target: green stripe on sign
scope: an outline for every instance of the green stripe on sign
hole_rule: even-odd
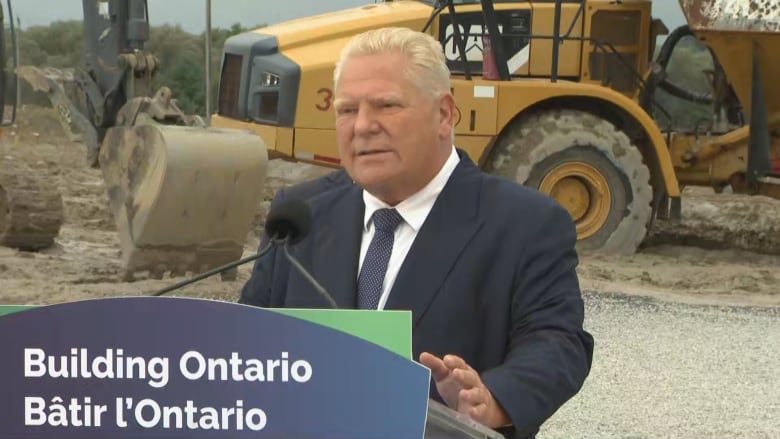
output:
[[[0,305],[0,316],[13,313],[16,312],[35,307],[34,305]]]
[[[308,321],[350,334],[381,346],[407,359],[412,359],[411,312],[407,311],[391,310],[382,311],[345,309],[299,309],[269,308],[267,309]],[[0,316],[36,307],[39,305],[0,305]]]

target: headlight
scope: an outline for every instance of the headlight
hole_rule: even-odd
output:
[[[274,87],[279,85],[280,79],[278,75],[267,72],[263,72],[261,76],[261,85],[265,87]]]

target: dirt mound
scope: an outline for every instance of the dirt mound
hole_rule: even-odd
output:
[[[650,246],[669,244],[715,249],[731,248],[780,256],[780,201],[762,196],[735,195],[726,193],[717,194],[707,188],[688,188],[683,192],[682,211],[682,223],[676,224],[666,221],[658,222],[653,232],[645,244]]]
[[[16,143],[23,143],[27,145],[44,144],[59,144],[70,143],[74,135],[66,131],[57,114],[52,107],[44,107],[33,105],[23,105],[17,108],[16,121],[5,134]]]

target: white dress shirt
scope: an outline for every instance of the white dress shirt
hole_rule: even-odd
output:
[[[419,230],[422,226],[439,194],[445,185],[460,160],[454,146],[449,157],[437,175],[422,189],[394,207],[403,219],[395,231],[393,248],[386,272],[382,292],[377,309],[383,309],[398,272]],[[373,213],[378,209],[391,207],[371,194],[364,190],[363,195],[365,206],[362,240],[360,254],[358,276],[374,233],[372,218]]]

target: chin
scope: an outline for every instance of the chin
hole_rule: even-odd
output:
[[[354,180],[362,187],[373,192],[375,190],[380,190],[391,183],[396,175],[389,173],[384,173],[376,172],[376,170],[364,170],[363,172],[357,171],[354,175]]]

